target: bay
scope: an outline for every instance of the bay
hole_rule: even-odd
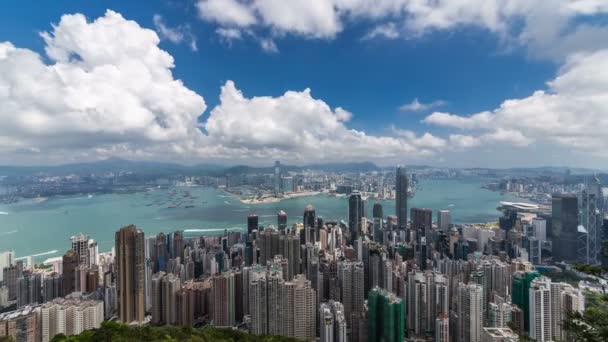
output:
[[[114,233],[124,225],[134,224],[148,235],[180,229],[186,231],[186,235],[199,235],[203,232],[222,232],[226,229],[241,230],[245,228],[248,214],[258,214],[261,225],[276,224],[276,213],[281,210],[287,212],[289,224],[301,222],[304,208],[307,204],[312,204],[317,214],[327,220],[346,220],[348,212],[348,198],[323,195],[295,198],[267,204],[242,204],[239,199],[220,190],[209,188],[177,188],[177,194],[171,199],[168,194],[176,189],[156,189],[145,193],[100,195],[91,197],[55,197],[39,204],[31,199],[8,205],[0,205],[0,250],[14,250],[17,257],[49,253],[35,257],[37,261],[64,254],[70,247],[70,236],[80,233],[88,234],[98,242],[100,251],[109,251],[114,243]],[[517,201],[517,199],[481,188],[482,179],[450,180],[427,179],[420,181],[415,197],[408,201],[408,207],[421,207],[435,210],[444,209],[452,210],[453,223],[470,223],[496,221],[500,214],[496,209],[500,201]],[[175,208],[168,208],[185,191],[190,192],[193,208],[187,208],[183,205]],[[394,214],[394,201],[381,201],[385,216]],[[374,201],[369,199],[367,207],[370,214]]]

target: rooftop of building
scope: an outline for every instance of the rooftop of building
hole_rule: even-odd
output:
[[[497,328],[485,327],[484,330],[488,334],[492,337],[513,338],[518,338],[518,335],[509,328]]]

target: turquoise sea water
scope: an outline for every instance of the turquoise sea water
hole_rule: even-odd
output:
[[[192,208],[167,208],[168,190],[153,190],[147,193],[102,195],[90,197],[59,197],[40,203],[29,200],[9,205],[0,205],[0,250],[12,249],[20,257],[56,251],[36,257],[38,261],[63,254],[70,247],[69,236],[82,232],[97,240],[101,252],[112,248],[115,231],[124,225],[135,224],[149,235],[180,229],[186,230],[186,234],[199,234],[203,231],[222,230],[226,228],[243,229],[246,225],[246,216],[251,213],[259,215],[261,224],[276,224],[276,213],[283,209],[288,215],[289,223],[301,222],[304,208],[307,204],[312,204],[318,215],[327,219],[346,220],[348,208],[347,198],[322,195],[285,200],[278,203],[249,205],[241,203],[237,198],[212,188],[186,188],[195,197]],[[434,210],[451,209],[453,222],[458,223],[495,221],[500,214],[496,209],[499,201],[517,199],[480,188],[481,180],[422,180],[414,198],[410,199],[408,207],[426,207]],[[383,201],[384,215],[394,215],[394,201]],[[370,215],[374,200],[369,200],[368,207]]]

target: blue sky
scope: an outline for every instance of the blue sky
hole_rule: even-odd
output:
[[[93,54],[81,63],[46,54],[45,48],[56,43],[66,53],[87,55],[87,49],[129,49],[129,39],[154,29],[161,42],[150,41],[151,48],[165,51],[174,59],[174,67],[146,64],[146,71],[170,71],[172,79],[148,79],[159,88],[154,96],[126,87],[107,99],[101,89],[118,89],[115,83],[88,93],[75,103],[39,103],[24,96],[1,95],[0,100],[15,106],[5,113],[10,128],[0,133],[11,145],[0,151],[0,163],[57,163],[119,156],[134,159],[164,159],[181,162],[266,163],[277,158],[296,163],[349,160],[372,160],[382,164],[419,163],[453,166],[513,166],[568,165],[604,167],[607,162],[601,135],[588,132],[601,129],[608,114],[606,99],[608,76],[591,82],[595,86],[582,94],[572,88],[593,69],[601,72],[608,42],[607,5],[595,0],[558,0],[550,7],[523,1],[465,0],[457,6],[426,0],[380,0],[374,3],[364,0],[334,0],[293,2],[224,0],[166,1],[4,2],[0,14],[0,41],[42,56],[41,65],[55,78],[60,65],[90,73],[95,67],[122,66],[126,59],[143,60],[143,52],[98,60]],[[63,75],[47,85],[59,94],[77,94],[83,82]],[[5,76],[7,89],[18,89],[28,84],[10,77],[22,65],[9,63],[10,57],[0,60],[0,76]],[[133,20],[138,26],[124,31],[92,26],[95,19],[108,17],[107,8],[118,16],[111,27]],[[61,37],[94,37],[79,32],[89,26],[108,40],[103,43],[64,41]],[[85,25],[71,25],[61,19],[64,14],[83,14]],[[189,90],[197,94],[166,98],[161,88],[167,82],[167,95]],[[97,83],[108,79],[99,68],[95,72]],[[121,77],[139,78],[137,73],[122,72]],[[62,123],[80,119],[89,126]],[[337,106],[350,113],[345,118],[336,111]],[[223,89],[232,102],[219,100]],[[518,103],[505,109],[504,102],[513,99]],[[40,32],[50,32],[50,40],[41,39]],[[282,95],[293,90],[297,100]],[[423,105],[403,109],[416,100]],[[221,31],[239,35],[228,39]],[[54,33],[52,24],[65,29]]]

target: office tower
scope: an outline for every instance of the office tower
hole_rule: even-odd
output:
[[[277,217],[277,226],[279,231],[283,232],[286,230],[287,226],[287,214],[283,211],[282,210],[278,212]]]
[[[279,161],[275,161],[274,174],[274,193],[277,198],[281,193],[281,172],[280,163]]]
[[[8,287],[8,291],[9,301],[15,300],[17,299],[18,283],[19,278],[21,278],[23,273],[23,262],[19,261],[14,264],[4,268],[3,271],[3,284]]]
[[[383,218],[383,212],[382,203],[376,202],[373,207],[373,240],[380,243],[384,243],[384,239]]]
[[[515,210],[507,209],[508,210],[504,210],[503,214],[504,215],[499,218],[499,228],[507,232],[511,230],[515,225],[517,221],[517,213]]]
[[[88,266],[90,265],[89,250],[89,237],[81,233],[71,237],[72,250],[75,251],[78,257],[79,264]]]
[[[247,231],[249,235],[254,231],[252,230],[258,230],[259,223],[258,222],[258,216],[254,214],[249,214],[247,220]]]
[[[134,321],[139,322],[143,322],[145,313],[145,300],[144,296],[145,276],[144,270],[145,262],[144,233],[133,225],[121,228],[116,234],[115,241],[115,260],[117,272],[117,291],[119,311],[119,317],[122,322],[129,323]]]
[[[41,338],[42,342],[49,342],[56,334],[63,334],[67,336],[77,335],[86,330],[99,328],[104,319],[104,314],[103,301],[93,300],[70,299],[58,298],[50,302],[46,303],[40,307],[40,322]]]
[[[420,231],[421,236],[425,236],[427,231],[431,230],[432,226],[432,210],[425,208],[411,208],[411,230],[415,231],[418,237]]]
[[[364,266],[362,262],[357,262],[343,261],[338,264],[338,281],[340,285],[340,289],[341,293],[340,297],[342,302],[347,324],[351,327],[353,314],[362,312],[365,293],[364,292]]]
[[[262,232],[258,235],[258,243],[260,255],[259,256],[259,264],[265,267],[270,260],[271,262],[273,258],[278,252],[278,233],[274,229],[269,227]]]
[[[537,277],[532,282],[529,291],[529,336],[536,341],[541,342],[552,341],[552,330],[551,285],[550,279],[546,277]]]
[[[69,250],[62,256],[63,278],[63,295],[66,296],[77,290],[76,289],[76,284],[77,280],[76,275],[76,270],[79,265],[81,260],[79,255],[73,250]]]
[[[437,213],[437,224],[438,230],[445,232],[447,234],[449,231],[451,223],[451,212],[448,210],[439,210]]]
[[[48,302],[54,299],[59,297],[63,297],[63,275],[55,272],[54,272],[45,277],[43,281],[43,301]]]
[[[291,281],[285,283],[285,291],[283,308],[284,312],[285,328],[285,336],[308,341],[316,339],[316,295],[315,291],[311,286],[311,282],[307,280],[303,275],[298,275]]]
[[[404,167],[399,166],[396,171],[396,184],[395,188],[396,194],[396,200],[395,207],[397,219],[397,226],[399,231],[400,239],[402,240],[406,238],[407,220],[407,210],[408,188],[408,178]],[[409,242],[409,237],[407,237],[407,238]]]
[[[300,267],[300,262],[301,257],[300,250],[300,239],[298,235],[288,234],[284,240],[285,246],[285,255],[288,261],[288,275],[286,280],[290,281],[293,277],[301,272]]]
[[[174,259],[179,257],[182,261],[184,257],[184,237],[182,231],[176,231],[172,232],[168,235],[168,240],[169,254],[170,258]]]
[[[572,262],[577,260],[578,214],[578,204],[577,197],[573,195],[559,194],[552,195],[552,243],[553,257],[554,261],[563,261]]]
[[[527,249],[528,257],[530,262],[535,265],[539,265],[542,264],[542,241],[539,239],[535,237],[529,237],[527,240]]]
[[[316,234],[315,232],[316,220],[316,215],[315,210],[310,204],[305,207],[303,217],[304,239],[301,243],[314,243]]]
[[[41,295],[42,283],[42,275],[39,273],[32,273],[31,270],[23,273],[22,277],[18,279],[17,294],[17,308],[21,308],[27,305],[42,303]]]
[[[512,303],[516,305],[521,309],[523,313],[524,325],[524,330],[529,332],[529,325],[530,323],[529,319],[530,315],[529,298],[529,290],[532,282],[535,278],[540,277],[539,273],[530,271],[526,272],[518,271],[513,274],[512,279]]]
[[[360,192],[355,190],[351,194],[349,197],[349,230],[351,234],[351,238],[354,242],[360,235],[362,231],[362,219],[365,215],[363,211],[363,201]]]
[[[375,202],[373,206],[372,215],[375,218],[380,218],[382,219],[384,217],[383,212],[383,208],[381,203],[379,202]]]
[[[165,234],[161,232],[156,236],[155,247],[156,262],[155,263],[155,272],[166,271],[166,264],[169,259],[167,242],[167,238]]]
[[[449,316],[445,311],[436,318],[435,323],[435,337],[434,342],[450,342],[449,325]]]
[[[542,242],[547,241],[547,220],[544,218],[540,217],[536,217],[532,219],[532,224],[534,228],[534,236]]]
[[[586,232],[584,237],[579,237],[579,244],[578,259],[588,264],[596,264],[600,262],[602,236],[603,212],[603,204],[604,200],[601,185],[596,175],[586,182],[585,189],[581,192],[580,211],[580,223],[584,228]]]
[[[403,300],[392,293],[379,288],[373,288],[368,295],[368,341],[371,342],[381,341],[386,342],[402,342],[404,339],[404,328],[405,310]]]
[[[3,334],[2,335],[10,337],[12,341],[20,342],[24,341],[31,342],[39,341],[41,337],[40,335],[41,329],[39,319],[39,310],[32,306],[27,306],[20,310],[7,312],[0,314],[0,330]]]
[[[468,284],[460,283],[458,286],[458,330],[457,342],[481,342],[481,333],[483,325],[483,308],[482,304],[483,298],[483,288],[477,284]]]
[[[3,275],[4,271],[3,273],[4,268],[10,267],[13,264],[14,260],[14,251],[3,251],[5,252],[0,252],[0,283],[4,280]]]

